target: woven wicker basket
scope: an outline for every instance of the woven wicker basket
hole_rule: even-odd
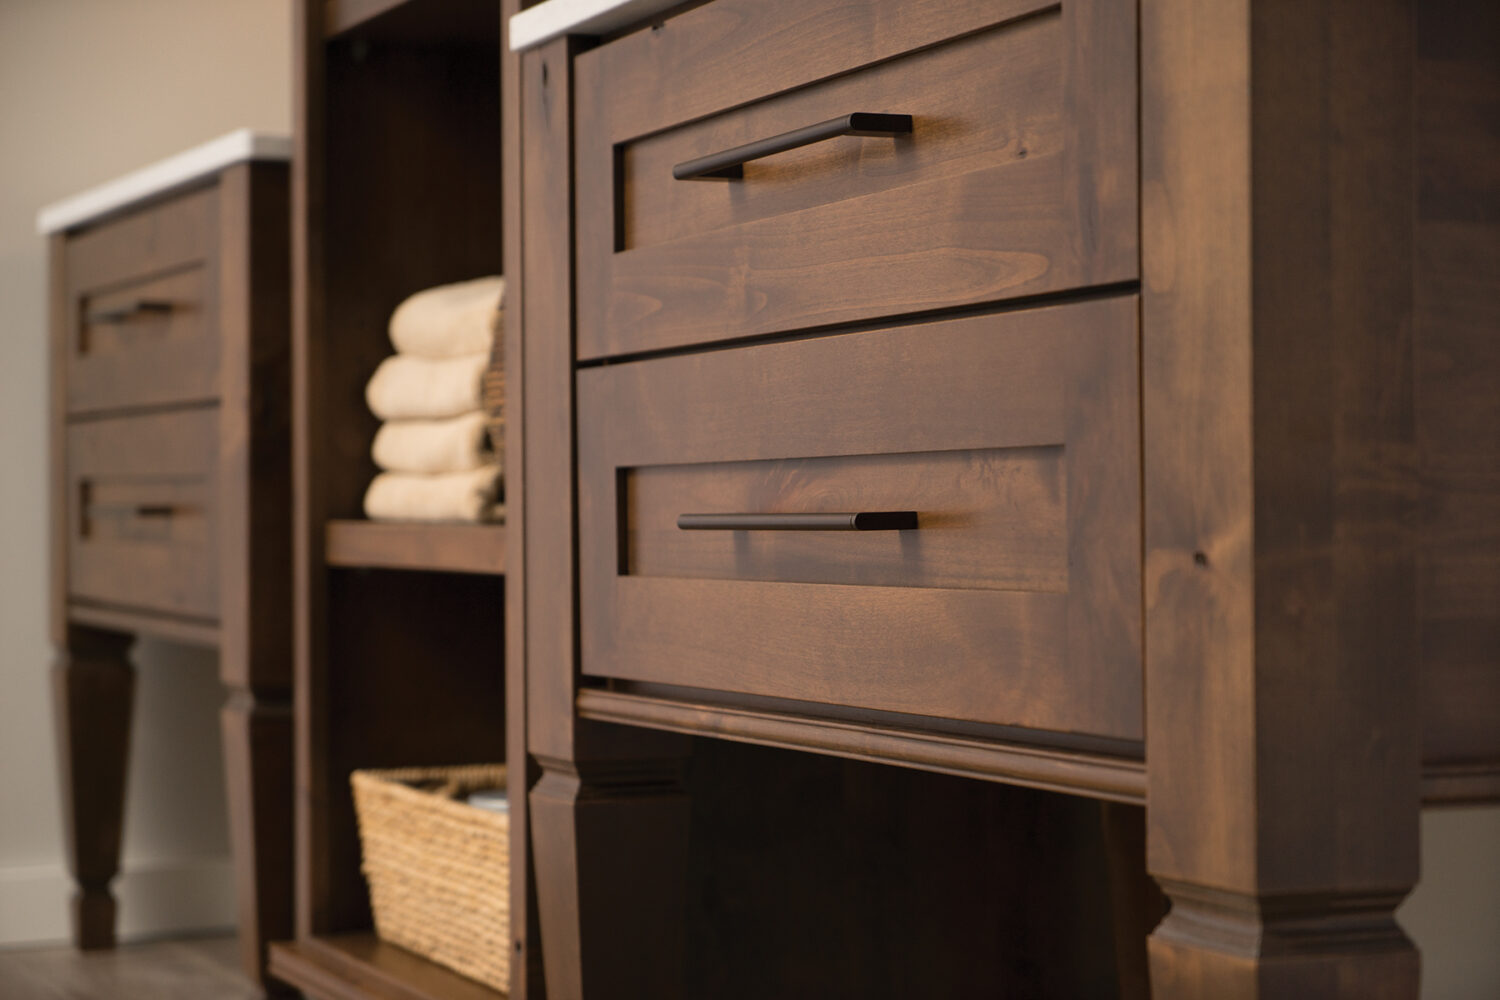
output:
[[[369,885],[377,935],[498,990],[508,991],[510,969],[508,815],[474,807],[456,798],[472,791],[505,786],[506,768],[501,765],[466,766],[353,772],[351,779],[363,852],[362,868]]]

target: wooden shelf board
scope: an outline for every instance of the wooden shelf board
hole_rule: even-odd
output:
[[[315,1000],[496,1000],[503,1000],[508,995],[471,980],[399,947],[381,941],[371,932],[321,936],[271,945],[269,967],[271,975],[298,988]]]
[[[374,522],[354,519],[328,521],[325,544],[325,561],[330,566],[420,570],[496,575],[504,574],[506,550],[505,524],[430,524]]]

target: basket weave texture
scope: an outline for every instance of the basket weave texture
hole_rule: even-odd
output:
[[[504,337],[503,333],[504,313],[503,308],[493,312],[491,328],[493,333],[490,360],[482,379],[482,402],[486,417],[486,425],[494,453],[503,465],[505,449],[505,407],[506,385],[504,362]]]
[[[510,958],[509,905],[509,816],[469,805],[454,798],[481,789],[505,787],[506,768],[501,764],[357,771],[350,776],[363,851],[362,869],[369,885],[377,935],[498,990],[509,990]]]

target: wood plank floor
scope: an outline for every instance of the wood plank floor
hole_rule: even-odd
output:
[[[125,945],[114,950],[83,953],[70,948],[0,950],[0,998],[7,1000],[258,1000],[262,995],[239,970],[237,943],[233,937],[224,937]]]

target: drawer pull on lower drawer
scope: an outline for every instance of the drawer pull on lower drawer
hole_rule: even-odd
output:
[[[809,530],[842,531],[909,530],[918,528],[918,520],[916,511],[875,511],[871,512],[804,513],[692,513],[679,515],[677,523],[680,530]]]
[[[675,165],[672,176],[679,180],[702,179],[743,179],[743,163],[840,136],[893,136],[912,133],[913,120],[911,115],[856,112]]]
[[[116,324],[124,322],[138,315],[147,314],[164,314],[173,311],[173,302],[153,299],[139,299],[119,307],[90,314],[87,321],[96,324]]]

